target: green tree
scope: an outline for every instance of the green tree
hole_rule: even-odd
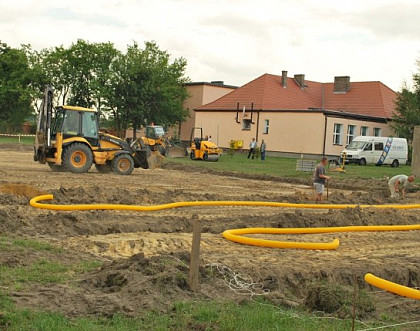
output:
[[[121,130],[125,130],[129,126],[135,128],[152,123],[168,126],[184,120],[188,113],[183,106],[188,94],[183,84],[189,80],[185,76],[186,60],[182,58],[176,59],[171,63],[169,54],[165,51],[160,50],[155,42],[146,42],[143,50],[135,43],[127,48],[127,52],[120,57],[116,65],[115,86],[115,92],[113,102],[114,116]]]
[[[415,125],[420,125],[420,105],[419,101],[420,95],[420,91],[419,86],[416,86],[415,91],[411,91],[405,87],[397,95],[396,104],[396,108],[397,112],[394,113],[393,120],[391,124],[392,128],[397,132],[400,137],[405,137],[411,144],[413,137],[413,129]]]
[[[30,86],[32,73],[24,50],[12,48],[4,43],[0,43],[0,123],[3,125],[2,130],[6,130],[10,132],[19,131],[21,126],[25,120],[32,112],[33,108],[31,107],[32,95],[32,91]]]

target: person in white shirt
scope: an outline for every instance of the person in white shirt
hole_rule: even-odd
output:
[[[250,149],[249,148],[249,153],[247,158],[249,159],[252,153],[252,159],[254,159],[255,153],[255,148],[257,147],[257,143],[255,139],[256,138],[252,138],[252,140],[249,145]]]

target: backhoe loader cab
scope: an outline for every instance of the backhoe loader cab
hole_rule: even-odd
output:
[[[170,143],[165,134],[165,132],[162,126],[150,125],[151,126],[146,126],[145,131],[145,137],[142,137],[143,143],[149,147],[153,151],[158,151],[162,156],[167,156],[170,147]]]
[[[217,162],[222,152],[214,142],[204,139],[203,138],[203,132],[201,127],[194,127],[191,132],[190,141],[190,149],[191,147],[190,158],[193,160],[214,161]]]
[[[48,86],[45,91],[43,100],[38,118],[34,149],[34,160],[43,163],[47,163],[53,171],[68,171],[76,173],[88,172],[93,163],[98,171],[103,173],[113,171],[118,174],[128,175],[136,168],[141,167],[147,169],[151,163],[156,166],[160,163],[144,141],[139,139],[130,144],[120,138],[99,131],[99,120],[97,110],[71,106],[63,106],[53,109],[52,104],[53,89]]]

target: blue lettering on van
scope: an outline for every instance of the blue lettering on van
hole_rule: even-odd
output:
[[[393,139],[394,138],[390,137],[388,138],[383,151],[376,165],[382,165],[386,158],[390,150],[392,143]]]

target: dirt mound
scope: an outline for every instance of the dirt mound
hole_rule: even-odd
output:
[[[7,183],[0,186],[0,192],[3,193],[7,193],[12,195],[16,195],[23,196],[28,198],[32,198],[39,195],[48,194],[44,191],[38,189],[30,185],[25,184]]]
[[[132,316],[142,314],[148,309],[169,310],[174,301],[205,299],[240,301],[256,295],[253,291],[267,291],[266,298],[274,303],[285,303],[292,306],[301,305],[306,301],[310,309],[327,311],[339,317],[346,313],[355,275],[358,287],[371,293],[375,302],[376,313],[360,307],[365,316],[391,315],[417,317],[419,307],[382,291],[373,290],[362,278],[368,272],[406,286],[417,287],[420,283],[418,232],[346,233],[301,235],[255,235],[273,240],[327,242],[336,238],[340,240],[340,247],[334,251],[282,250],[241,245],[226,241],[220,234],[227,229],[249,227],[306,227],[420,223],[420,213],[415,210],[387,210],[367,209],[321,210],[249,207],[219,207],[209,206],[173,209],[153,212],[139,212],[104,210],[86,211],[51,211],[32,208],[28,204],[31,197],[45,193],[54,193],[54,200],[50,203],[67,204],[110,203],[136,205],[152,205],[181,201],[236,200],[311,203],[314,195],[310,177],[301,179],[218,172],[186,165],[164,164],[165,169],[135,169],[131,176],[105,175],[93,171],[85,174],[55,173],[45,166],[33,162],[31,152],[0,151],[0,166],[3,175],[0,184],[0,232],[7,238],[28,238],[53,243],[60,247],[63,256],[55,259],[69,263],[80,260],[107,260],[100,268],[90,272],[76,275],[69,284],[40,284],[34,281],[23,290],[14,292],[10,295],[17,306],[59,311],[69,316],[109,316],[120,313]],[[340,177],[330,184],[328,203],[343,203],[366,204],[389,202],[386,181],[344,179]],[[191,243],[192,221],[196,214],[202,225],[200,287],[199,293],[190,292],[186,286],[188,258]],[[11,268],[31,265],[40,258],[53,259],[55,254],[46,250],[25,255],[20,252],[2,250],[0,260],[2,266]],[[409,191],[402,204],[420,202],[420,192]],[[339,290],[328,292],[321,286],[312,286],[314,282],[331,285]],[[235,280],[247,280],[238,289],[231,283]],[[254,285],[251,292],[239,293],[250,284]],[[229,275],[219,272],[227,269],[234,270]],[[340,290],[347,291],[344,297],[339,296]]]

